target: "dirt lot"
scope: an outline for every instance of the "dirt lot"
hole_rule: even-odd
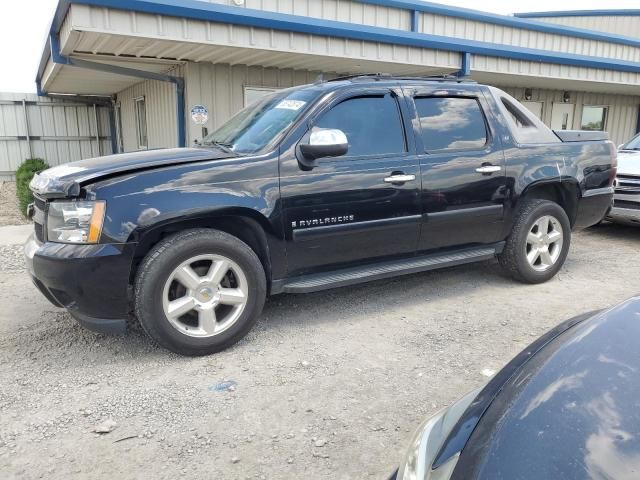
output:
[[[555,280],[539,286],[523,286],[503,277],[493,262],[410,276],[351,288],[303,296],[287,295],[270,299],[256,329],[244,341],[228,351],[207,358],[183,359],[152,346],[139,330],[124,337],[100,336],[84,331],[64,313],[52,307],[34,290],[21,268],[20,247],[2,247],[0,281],[0,441],[0,470],[3,478],[116,478],[317,479],[385,479],[400,459],[410,435],[420,420],[484,381],[482,369],[498,369],[536,337],[563,320],[581,312],[606,307],[640,292],[640,229],[604,225],[576,235],[567,265]],[[106,419],[118,424],[113,432],[100,435],[91,430]]]
[[[4,181],[0,180],[0,226],[25,224],[29,222],[20,214],[16,194],[16,184],[12,181]]]

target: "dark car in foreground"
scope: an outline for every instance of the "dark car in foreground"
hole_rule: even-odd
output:
[[[412,79],[373,75],[319,82],[277,92],[238,113],[195,148],[146,151],[81,161],[50,169],[35,177],[31,185],[36,201],[31,209],[36,231],[25,247],[28,268],[37,287],[55,304],[65,308],[85,326],[100,331],[123,331],[130,313],[134,313],[148,334],[164,347],[183,354],[207,354],[228,347],[243,337],[257,320],[267,295],[310,292],[398,275],[497,258],[508,273],[522,282],[541,283],[556,275],[567,257],[572,230],[597,224],[611,207],[617,152],[602,132],[553,132],[514,99],[499,89],[454,79]]]
[[[640,347],[640,296],[606,311],[582,315],[560,325],[540,338],[517,356],[482,389],[471,393],[424,423],[416,433],[400,469],[391,479],[402,480],[529,480],[552,479],[575,480],[628,480],[640,478]]]

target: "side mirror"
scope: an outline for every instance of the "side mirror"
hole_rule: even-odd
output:
[[[620,144],[617,148],[618,150],[622,150],[625,144]]]
[[[299,145],[301,153],[304,157],[310,163],[319,158],[328,157],[335,157],[345,155],[348,151],[348,141],[346,135],[340,129],[314,129],[309,136],[308,141],[304,142]]]

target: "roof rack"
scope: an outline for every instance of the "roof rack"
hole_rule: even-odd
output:
[[[455,75],[448,74],[421,76],[397,76],[386,73],[358,73],[360,74],[345,75],[325,80],[322,74],[318,76],[315,83],[321,83],[351,80],[357,81],[374,80],[378,81],[387,80],[415,80],[426,81],[445,82],[468,83],[476,83],[475,81],[467,77],[459,77]]]

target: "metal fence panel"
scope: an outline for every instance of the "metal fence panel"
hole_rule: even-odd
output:
[[[111,141],[110,108],[100,105],[87,104],[72,100],[42,97],[32,94],[0,93],[0,179],[12,179],[16,170],[25,159],[32,157],[41,157],[52,166],[73,161],[112,153]]]

